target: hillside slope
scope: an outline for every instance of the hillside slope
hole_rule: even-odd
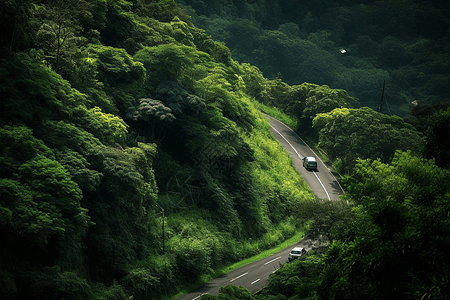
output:
[[[144,299],[146,286],[150,297],[168,300],[179,291],[212,275],[214,270],[270,247],[291,236],[316,213],[303,217],[302,212],[315,205],[314,196],[300,175],[293,169],[290,157],[270,134],[268,122],[258,108],[271,110],[276,107],[292,116],[297,127],[315,138],[343,173],[350,173],[357,164],[356,157],[341,156],[357,152],[362,158],[381,159],[383,164],[394,158],[398,149],[419,151],[424,136],[399,117],[389,117],[369,109],[355,109],[356,100],[345,91],[311,83],[291,86],[279,79],[268,80],[257,67],[233,60],[226,45],[213,39],[192,23],[188,14],[172,0],[23,0],[3,1],[0,10],[0,230],[4,241],[0,250],[0,292],[4,299],[124,299],[130,295]],[[435,126],[435,134],[445,125],[446,115],[442,114],[442,122]],[[362,151],[368,139],[374,151]],[[430,142],[439,140],[442,135],[436,134]]]
[[[0,251],[0,289],[4,299],[36,298],[41,299],[122,299],[131,294],[142,297],[147,285],[153,298],[171,297],[184,284],[194,282],[218,267],[251,255],[291,236],[298,226],[290,212],[299,203],[313,199],[312,192],[293,168],[289,157],[270,135],[268,122],[254,105],[248,93],[249,86],[257,84],[264,89],[265,80],[257,70],[232,60],[228,49],[191,24],[187,15],[172,1],[77,1],[26,1],[19,3],[8,1],[1,8],[2,24],[0,70],[0,136],[2,144],[0,151],[0,230],[5,241]]]
[[[268,79],[281,78],[292,86],[308,82],[347,90],[350,95],[359,99],[362,106],[367,106],[376,109],[380,107],[381,91],[385,80],[385,98],[382,105],[383,113],[407,117],[415,105],[434,105],[440,103],[450,104],[449,76],[450,64],[449,56],[450,8],[448,1],[428,1],[418,0],[396,1],[391,0],[374,2],[357,0],[340,1],[330,0],[317,1],[269,0],[248,1],[216,0],[205,1],[197,0],[177,0],[176,2],[188,7],[194,24],[203,29],[215,39],[226,43],[236,60],[257,66]]]

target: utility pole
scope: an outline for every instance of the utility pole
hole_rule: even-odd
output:
[[[379,110],[380,114],[382,111],[382,106],[384,97],[385,85],[385,79],[384,79],[382,91],[381,100]]]
[[[165,219],[164,208],[162,207],[157,203],[155,204],[161,209],[162,213],[162,252],[164,255],[165,251]]]

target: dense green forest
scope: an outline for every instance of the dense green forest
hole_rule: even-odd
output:
[[[284,81],[292,85],[308,82],[344,89],[352,96],[360,99],[360,105],[379,109],[383,82],[386,81],[386,91],[381,110],[385,113],[406,117],[413,106],[412,102],[431,105],[442,102],[448,105],[450,100],[450,8],[448,1],[407,0],[403,1],[366,1],[356,0],[336,1],[332,0],[310,1],[285,0],[281,1],[249,0],[236,1],[228,0],[177,0],[177,2],[191,8],[189,12],[195,25],[206,30],[214,39],[225,42],[232,52],[233,59],[257,66],[267,78],[274,79],[281,75]],[[341,48],[347,52],[341,53]]]
[[[448,5],[416,1],[393,1],[395,8],[413,3],[411,16],[421,16],[442,30],[430,36],[428,22],[415,24],[417,40],[411,32],[396,29],[393,44],[400,43],[409,60],[404,62],[393,55],[379,58],[385,35],[401,21],[379,29],[376,36],[364,37],[387,10],[376,11],[388,2],[375,4],[343,2],[349,9],[333,18],[318,12],[319,2],[292,6],[276,1],[185,1],[191,8],[177,5],[174,0],[0,0],[0,230],[3,241],[0,250],[0,292],[3,299],[124,299],[133,294],[135,299],[144,299],[146,285],[151,299],[168,299],[209,276],[217,269],[280,243],[308,224],[308,237],[328,236],[331,245],[311,251],[307,259],[287,264],[271,278],[268,287],[257,296],[237,287],[225,287],[218,299],[370,299],[411,298],[444,299],[449,293],[449,223],[450,112],[447,108],[447,70]],[[285,112],[293,121],[291,126],[318,147],[335,172],[340,173],[348,191],[342,201],[326,202],[317,199],[293,166],[289,156],[269,132],[270,125],[261,110]],[[365,101],[379,100],[383,78],[386,82],[386,102],[407,111],[412,98],[419,101],[408,120],[365,107]],[[262,45],[270,45],[267,35],[287,47],[286,53],[273,49],[281,58],[250,56],[246,51],[268,55],[263,48],[253,51],[244,42],[258,41]],[[341,36],[317,27],[320,19],[341,23]],[[377,44],[371,57],[351,45],[359,39]],[[328,83],[324,70],[360,74]],[[357,7],[367,14],[367,27],[348,28],[347,20],[362,20],[364,14],[354,15]],[[292,54],[301,46],[318,54],[314,59]],[[336,46],[349,48],[347,56],[328,54]],[[294,18],[311,18],[311,27],[298,27]],[[294,78],[284,69],[303,64]],[[320,7],[337,11],[336,5],[323,1]],[[356,79],[365,80],[366,73],[372,76],[364,84],[352,85]],[[211,32],[211,22],[227,25]],[[398,65],[387,68],[388,58]]]

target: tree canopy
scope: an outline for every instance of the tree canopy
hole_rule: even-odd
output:
[[[312,220],[311,236],[323,233],[332,238],[328,246],[311,250],[305,258],[284,265],[275,273],[270,276],[268,284],[259,294],[244,299],[412,299],[420,298],[437,299],[447,299],[450,283],[447,276],[450,262],[447,256],[449,227],[447,215],[450,207],[448,182],[450,174],[448,170],[436,166],[433,160],[420,159],[407,152],[397,151],[390,163],[383,163],[379,160],[358,160],[354,174],[343,179],[347,191],[341,203],[315,202],[309,203],[306,209],[299,210],[299,216],[305,220]],[[221,290],[219,297],[201,296],[207,299],[226,299],[232,289]],[[238,290],[243,296],[245,291]]]
[[[309,228],[308,236],[324,235],[332,242],[328,248],[315,249],[307,260],[288,265],[280,274],[285,276],[293,272],[292,281],[275,276],[263,298],[311,298],[388,297],[384,284],[393,289],[393,295],[401,297],[437,297],[448,294],[446,246],[448,204],[448,154],[445,147],[448,113],[446,105],[434,103],[446,99],[446,44],[441,48],[437,42],[448,34],[439,30],[431,34],[428,29],[448,28],[445,6],[417,1],[343,4],[326,1],[321,4],[308,3],[301,9],[291,1],[210,1],[184,1],[198,12],[169,0],[5,0],[0,7],[0,219],[0,232],[4,241],[0,250],[0,292],[5,299],[123,299],[131,294],[143,299],[146,285],[152,298],[170,299],[188,285],[192,285],[219,268],[255,254],[285,240],[305,226]],[[292,159],[270,133],[268,121],[261,109],[286,113],[300,131],[343,176],[348,192],[342,201],[330,204],[317,199],[293,165]],[[364,101],[379,100],[380,78],[386,76],[388,94],[400,107],[414,98],[427,99],[431,106],[418,106],[413,111],[415,122],[365,107]],[[221,298],[251,299],[258,297],[241,288],[223,287]],[[398,8],[406,18],[384,22]],[[337,45],[347,48],[353,56],[332,53]],[[201,21],[215,30],[210,33],[193,25]],[[419,39],[410,31],[411,27],[423,36]],[[220,16],[208,20],[199,14]],[[220,33],[222,42],[211,38]],[[415,254],[420,263],[411,265]],[[418,22],[436,19],[436,23]]]
[[[225,42],[230,49],[234,59],[257,66],[268,79],[275,80],[280,72],[285,82],[291,85],[297,85],[307,82],[346,90],[351,96],[359,99],[362,105],[375,109],[379,106],[383,81],[387,81],[384,105],[386,113],[407,117],[414,101],[424,104],[432,105],[441,102],[449,106],[448,74],[449,66],[448,52],[449,46],[450,10],[444,1],[427,2],[420,0],[396,1],[334,1],[330,0],[305,2],[291,1],[246,1],[217,0],[207,1],[189,0],[178,0],[177,2],[189,8],[193,23],[202,28],[215,39]]]
[[[319,144],[328,154],[331,158],[341,158],[342,162],[342,167],[341,171],[347,172],[353,169],[357,158],[363,158],[380,159],[384,162],[389,162],[396,150],[412,150],[416,155],[420,155],[423,143],[423,136],[415,130],[413,126],[396,116],[387,116],[377,112],[369,108],[351,109],[345,108],[337,108],[327,113],[317,114],[313,121],[313,126],[319,131]]]
[[[118,299],[129,293],[143,295],[147,283],[154,298],[172,297],[186,281],[192,283],[213,269],[254,254],[257,248],[266,248],[292,235],[298,225],[292,218],[289,207],[313,198],[312,192],[293,167],[290,157],[270,135],[268,122],[258,109],[246,89],[247,68],[231,58],[229,49],[192,24],[187,14],[173,1],[112,1],[92,0],[53,1],[22,1],[23,6],[7,1],[1,9],[0,68],[0,134],[2,145],[0,152],[0,230],[7,246],[1,248],[0,268],[1,291],[5,299],[42,298],[80,299],[91,298]],[[14,29],[2,24],[11,21]]]

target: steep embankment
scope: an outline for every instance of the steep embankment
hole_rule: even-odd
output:
[[[196,281],[216,267],[247,257],[292,235],[298,225],[297,208],[314,197],[304,180],[293,168],[291,159],[269,132],[269,124],[255,106],[254,98],[296,116],[299,126],[311,133],[318,128],[320,141],[336,160],[348,134],[352,136],[351,150],[360,150],[366,138],[387,143],[390,134],[378,135],[377,125],[389,132],[411,133],[400,145],[414,144],[420,135],[398,118],[385,118],[374,111],[351,109],[352,98],[344,91],[307,83],[291,87],[279,79],[268,81],[256,67],[232,60],[229,49],[192,24],[189,17],[172,0],[138,1],[117,0],[41,1],[26,0],[19,4],[10,0],[1,7],[0,62],[0,215],[0,231],[6,242],[0,250],[0,289],[5,299],[45,298],[50,299],[121,299],[130,295],[143,296],[145,285],[153,298],[170,297],[180,285]],[[351,123],[355,119],[373,127],[363,135]],[[394,140],[382,159],[392,158],[398,140]],[[338,135],[331,124],[338,124],[343,128]]]
[[[159,1],[148,4],[123,1],[27,2],[19,8],[9,2],[1,13],[9,21],[8,12],[25,22],[15,22],[18,34],[13,41],[2,34],[0,132],[2,144],[0,155],[1,232],[6,242],[1,251],[1,290],[6,299],[41,298],[123,298],[127,295],[143,295],[143,286],[148,285],[152,297],[161,298],[186,282],[193,282],[220,265],[238,260],[281,241],[294,233],[297,225],[291,215],[291,207],[313,198],[311,191],[292,167],[291,160],[269,133],[267,121],[250,101],[248,91],[252,86],[264,90],[266,81],[257,70],[231,60],[228,48],[212,39],[189,22],[187,16],[171,1]]]

